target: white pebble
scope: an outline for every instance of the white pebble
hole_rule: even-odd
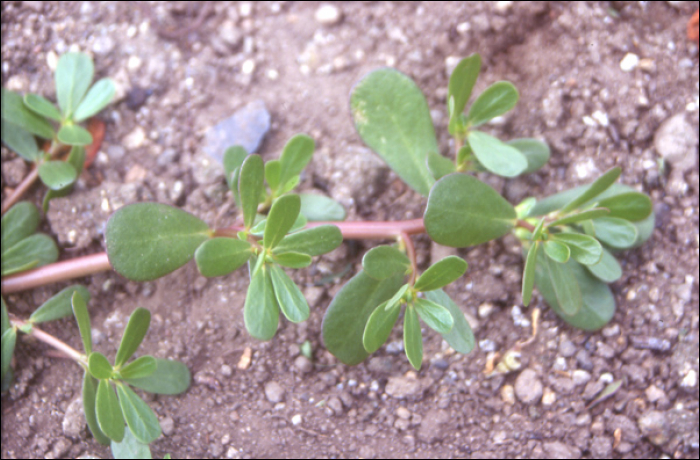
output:
[[[636,54],[632,53],[627,53],[624,57],[620,63],[621,70],[625,72],[629,72],[635,69],[639,64],[640,58]]]
[[[302,416],[299,414],[297,414],[292,417],[291,421],[294,426],[297,426],[301,424],[302,422]]]
[[[342,15],[339,9],[335,6],[327,4],[325,4],[318,8],[315,13],[315,17],[316,21],[323,25],[332,25],[338,23],[340,20]]]
[[[242,73],[246,75],[249,75],[253,73],[256,67],[256,62],[252,59],[248,59],[243,62],[241,69]]]

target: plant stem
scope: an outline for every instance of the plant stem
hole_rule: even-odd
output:
[[[28,334],[58,350],[85,367],[88,365],[86,356],[68,345],[55,337],[32,325],[31,330]],[[11,319],[11,325],[20,328],[28,324],[26,321],[15,319]]]
[[[415,282],[417,275],[417,269],[418,271],[415,247],[410,237],[406,232],[401,232],[401,238],[403,239],[406,249],[407,255],[411,263],[412,272],[410,278],[409,283],[412,287]]]
[[[38,177],[38,167],[35,167],[22,181],[14,190],[10,195],[3,200],[1,212],[3,216],[28,190],[34,183]]]
[[[536,227],[526,221],[521,219],[518,219],[516,223],[516,225],[524,228],[530,231],[530,232],[534,232],[535,228]]]
[[[53,283],[89,275],[111,269],[107,254],[103,253],[95,254],[51,264],[24,272],[2,278],[1,289],[3,294],[7,294],[21,291]]]

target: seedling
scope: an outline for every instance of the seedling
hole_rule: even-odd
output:
[[[114,83],[107,77],[90,86],[94,73],[94,65],[89,56],[81,53],[67,53],[58,60],[55,76],[55,82],[58,107],[42,96],[35,94],[20,95],[2,88],[2,141],[22,158],[35,164],[38,176],[48,189],[44,199],[44,210],[48,209],[50,199],[68,194],[79,176],[86,161],[85,147],[94,141],[91,133],[78,124],[100,112],[111,100],[115,91]],[[36,137],[50,141],[47,153],[40,149]],[[18,194],[26,190],[36,177],[33,173],[29,181],[18,188]],[[13,194],[3,206],[3,213],[18,198]],[[67,158],[61,158],[67,146],[71,147]],[[57,130],[51,122],[59,124]]]

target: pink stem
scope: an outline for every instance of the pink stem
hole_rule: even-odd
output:
[[[86,356],[55,337],[43,331],[35,326],[32,326],[31,330],[28,334],[33,336],[37,339],[49,345],[63,353],[83,366],[87,367],[87,363]],[[16,319],[12,319],[11,324],[19,328],[28,324],[24,321]]]

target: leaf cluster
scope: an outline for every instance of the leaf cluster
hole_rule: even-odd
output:
[[[1,249],[1,275],[5,276],[24,271],[54,262],[58,259],[58,249],[53,239],[45,234],[36,232],[40,218],[38,209],[30,202],[22,201],[13,206],[2,218],[1,225],[2,240]]]

